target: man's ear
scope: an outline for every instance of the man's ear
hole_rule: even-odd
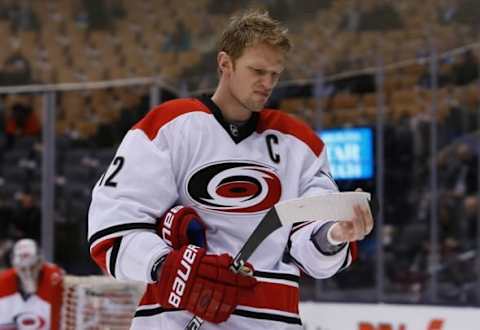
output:
[[[218,70],[219,68],[220,74],[226,73],[227,74],[229,74],[232,70],[232,62],[231,58],[226,52],[222,51],[220,51],[217,56]]]

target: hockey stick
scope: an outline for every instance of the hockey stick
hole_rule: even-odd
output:
[[[358,204],[368,207],[368,202],[370,199],[370,194],[365,192],[346,192],[342,193],[334,193],[318,196],[308,197],[283,201],[276,204],[268,211],[254,230],[238,253],[234,258],[230,268],[234,273],[242,273],[253,276],[250,269],[244,266],[248,259],[262,242],[272,233],[276,230],[285,225],[292,224],[296,222],[310,220],[335,220],[350,219],[354,216],[353,205]],[[185,327],[185,330],[198,330],[204,322],[200,317],[194,316]]]

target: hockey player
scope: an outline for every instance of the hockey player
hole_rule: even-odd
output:
[[[337,187],[330,174],[325,145],[306,124],[282,112],[264,107],[284,68],[287,55],[291,47],[285,29],[265,13],[249,12],[232,19],[221,36],[217,58],[220,80],[213,97],[169,101],[153,109],[126,134],[110,166],[94,187],[89,214],[89,239],[91,255],[104,270],[116,278],[142,281],[149,284],[132,321],[132,329],[183,329],[194,314],[206,320],[201,329],[302,329],[298,308],[300,270],[316,278],[328,278],[349,265],[354,255],[353,243],[364,238],[373,228],[373,220],[369,210],[355,207],[354,218],[339,222],[309,219],[290,228],[281,228],[269,236],[250,257],[253,277],[229,272],[229,263],[270,207],[281,200],[337,192]]]
[[[11,260],[13,267],[0,273],[0,329],[29,329],[36,330],[59,329],[63,272],[58,266],[45,262],[42,257],[36,242],[30,239],[21,239],[14,244]]]

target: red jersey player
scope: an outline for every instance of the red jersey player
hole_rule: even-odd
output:
[[[40,330],[59,329],[59,324],[61,302],[63,271],[57,266],[43,260],[36,242],[30,239],[21,239],[15,243],[12,253],[12,268],[0,273],[0,330],[25,329]]]

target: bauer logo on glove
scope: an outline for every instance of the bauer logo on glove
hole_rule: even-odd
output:
[[[165,308],[177,308],[184,309],[205,320],[214,323],[221,323],[228,319],[235,309],[239,302],[239,298],[253,295],[257,280],[253,277],[234,273],[229,268],[234,259],[229,254],[213,255],[207,254],[204,248],[188,245],[169,253],[160,270],[156,284],[152,286],[152,291],[158,303]],[[253,267],[249,262],[244,265],[253,271]]]

